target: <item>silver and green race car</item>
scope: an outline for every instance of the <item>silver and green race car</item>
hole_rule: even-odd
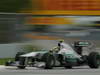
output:
[[[73,47],[68,44],[64,43],[63,42],[60,48],[58,49],[61,49],[57,51],[53,50],[51,50],[47,51],[49,50],[44,51],[30,52],[32,53],[23,54],[19,56],[19,60],[18,60],[19,62],[16,66],[21,69],[23,69],[28,66],[30,65],[33,66],[37,67],[41,67],[45,69],[52,69],[54,67],[63,67],[71,69],[72,67],[77,66],[82,66],[87,65],[91,68],[99,68],[100,64],[100,55],[99,53],[94,51],[89,53],[88,55],[84,55],[82,54],[83,48],[84,47],[86,47],[90,45],[90,43],[85,41],[78,41],[76,42],[75,42]]]

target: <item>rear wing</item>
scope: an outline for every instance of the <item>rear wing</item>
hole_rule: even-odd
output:
[[[86,41],[76,41],[75,43],[74,41],[74,46],[86,47],[90,45],[91,45],[91,43]]]

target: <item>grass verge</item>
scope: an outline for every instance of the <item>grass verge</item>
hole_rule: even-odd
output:
[[[6,62],[10,60],[12,60],[13,62],[14,58],[0,58],[0,65],[5,65],[5,61]]]

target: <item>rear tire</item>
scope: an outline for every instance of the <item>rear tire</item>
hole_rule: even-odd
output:
[[[100,57],[99,53],[95,52],[91,52],[88,57],[88,64],[90,68],[99,68],[100,64]]]

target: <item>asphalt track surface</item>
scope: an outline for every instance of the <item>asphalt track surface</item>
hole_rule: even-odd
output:
[[[57,67],[51,70],[46,70],[38,68],[32,67],[26,67],[28,68],[21,70],[23,69],[18,69],[15,67],[10,67],[0,66],[0,75],[100,75],[100,68],[98,69],[91,69],[87,66],[77,67],[72,68],[74,69],[66,69],[62,67]]]

